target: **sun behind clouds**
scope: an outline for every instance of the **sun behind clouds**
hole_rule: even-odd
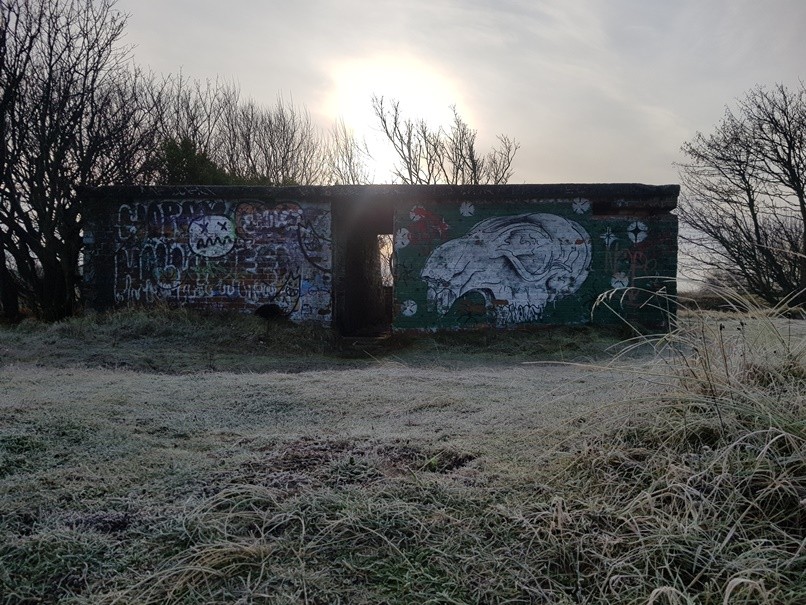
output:
[[[367,140],[373,155],[371,170],[375,175],[375,182],[388,182],[391,177],[390,167],[394,162],[393,150],[383,140],[377,119],[372,110],[372,95],[384,97],[387,101],[398,100],[404,118],[423,119],[432,127],[447,126],[453,118],[451,106],[455,105],[465,119],[472,123],[472,117],[466,107],[460,86],[454,79],[434,66],[413,56],[404,54],[398,55],[384,54],[370,57],[345,59],[336,63],[330,68],[331,88],[325,102],[325,112],[335,120],[341,118],[359,137]]]

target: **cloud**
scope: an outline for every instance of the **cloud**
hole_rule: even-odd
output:
[[[724,106],[758,83],[783,82],[797,86],[806,53],[806,4],[800,0],[676,0],[496,0],[340,0],[298,0],[292,3],[239,0],[223,3],[206,0],[120,0],[119,7],[132,13],[128,31],[138,60],[166,73],[183,68],[188,75],[204,78],[219,75],[239,81],[246,95],[271,104],[279,93],[291,94],[327,127],[333,119],[334,71],[338,66],[363,64],[392,72],[401,61],[420,67],[422,78],[408,80],[411,93],[446,106],[445,90],[455,90],[457,108],[479,131],[480,142],[492,145],[498,132],[515,136],[523,144],[516,165],[515,181],[676,180],[675,161],[680,145],[698,130],[710,130],[722,115]],[[443,79],[446,86],[436,86],[434,76]],[[368,97],[366,119],[371,122]]]

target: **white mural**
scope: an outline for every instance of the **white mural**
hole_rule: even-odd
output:
[[[547,304],[576,292],[588,276],[591,262],[591,246],[589,234],[576,222],[553,214],[532,213],[491,218],[480,222],[462,237],[445,242],[431,253],[420,275],[427,284],[428,307],[445,316],[457,299],[470,292],[479,292],[484,298],[488,309],[494,310],[497,324],[504,325],[539,319]]]

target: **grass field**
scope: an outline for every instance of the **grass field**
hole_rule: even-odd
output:
[[[329,331],[264,324],[250,317],[204,317],[188,312],[124,312],[49,325],[27,322],[0,330],[0,603],[803,603],[806,599],[806,448],[804,339],[800,323],[752,308],[744,314],[686,316],[679,330],[659,340],[615,347],[618,335],[588,328],[396,337],[382,341],[335,339]]]

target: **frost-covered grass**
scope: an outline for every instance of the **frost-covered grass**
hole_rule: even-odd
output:
[[[745,309],[730,315],[686,315],[679,330],[651,342],[644,338],[609,366],[600,356],[608,337],[590,332],[584,346],[561,334],[552,334],[555,350],[539,350],[532,336],[512,333],[509,345],[498,334],[428,336],[416,342],[389,342],[363,356],[316,334],[306,337],[323,344],[316,354],[305,347],[270,350],[263,324],[234,333],[222,319],[220,347],[245,356],[262,349],[268,361],[250,372],[209,367],[203,358],[186,358],[169,373],[133,363],[94,363],[90,349],[125,331],[126,317],[109,317],[110,328],[99,327],[98,318],[51,326],[30,325],[1,332],[0,347],[19,347],[0,373],[0,602],[129,603],[800,603],[806,601],[806,370],[800,322],[784,321],[765,310]],[[152,355],[172,356],[161,346],[200,338],[215,343],[216,324],[200,326],[196,316],[168,321],[133,314],[131,336],[116,341],[134,360],[137,341],[153,343]],[[83,353],[36,353],[47,341],[85,343]]]
[[[269,323],[255,316],[231,313],[206,314],[180,309],[157,308],[150,310],[123,310],[112,313],[94,314],[51,324],[28,320],[16,325],[0,325],[0,363],[31,363],[57,367],[75,366],[133,370],[155,373],[177,374],[210,371],[240,372],[298,371],[371,366],[382,360],[429,366],[435,364],[489,365],[503,359],[505,363],[534,359],[579,361],[600,358],[619,337],[612,329],[573,326],[564,328],[500,331],[491,329],[469,332],[408,335],[398,334],[378,339],[340,338],[330,329],[314,325],[297,325],[285,321]]]

